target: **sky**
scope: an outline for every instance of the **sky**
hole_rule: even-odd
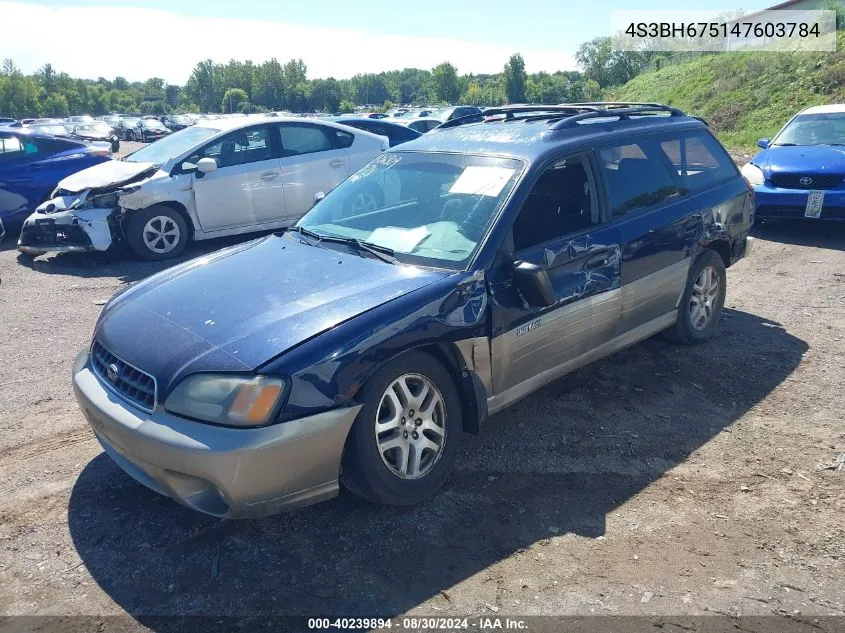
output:
[[[575,52],[582,42],[610,33],[610,9],[679,9],[678,0],[579,2],[559,0],[263,0],[40,0],[29,2],[0,0],[0,15],[4,24],[21,26],[1,29],[0,58],[10,58],[27,74],[50,62],[57,71],[84,78],[123,76],[131,81],[161,76],[169,83],[184,84],[197,62],[209,58],[217,62],[252,59],[256,64],[273,57],[283,63],[292,58],[302,58],[308,68],[308,78],[348,78],[355,74],[413,67],[429,69],[446,60],[455,65],[460,73],[499,73],[512,53],[521,52],[528,72],[576,70]],[[711,9],[716,13],[732,9],[758,10],[772,5],[774,0],[743,0],[742,5],[713,10],[712,0],[683,0],[684,9]]]

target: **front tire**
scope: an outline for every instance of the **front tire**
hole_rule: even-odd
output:
[[[142,259],[154,261],[167,259],[178,256],[183,252],[188,240],[188,226],[181,214],[169,207],[162,205],[155,205],[135,213],[129,220],[126,229],[127,242],[134,253]]]
[[[449,373],[431,355],[421,352],[410,352],[388,362],[370,378],[363,390],[363,404],[348,438],[342,465],[342,481],[354,493],[372,502],[389,505],[413,505],[432,497],[447,480],[458,454],[462,432],[462,416],[458,391]]]
[[[688,345],[699,344],[711,338],[717,329],[724,305],[727,283],[725,266],[721,257],[713,250],[706,250],[695,261],[691,267],[686,286],[679,305],[677,321],[667,332],[668,337],[674,341]]]

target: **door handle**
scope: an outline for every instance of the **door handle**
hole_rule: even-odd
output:
[[[612,252],[606,251],[591,255],[584,263],[584,269],[588,270],[593,269],[600,268],[607,265],[612,260]]]
[[[346,162],[342,159],[334,159],[329,162],[329,166],[334,167],[339,167],[344,165],[345,163]]]
[[[260,179],[263,180],[267,181],[272,180],[279,176],[277,172],[265,172],[260,175]]]

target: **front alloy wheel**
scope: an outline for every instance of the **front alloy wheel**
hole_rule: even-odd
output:
[[[442,453],[446,431],[446,415],[442,395],[429,379],[418,374],[404,374],[391,383],[382,396],[375,419],[375,434],[379,452],[384,463],[394,474],[404,479],[424,477],[434,467]]]
[[[362,405],[350,432],[344,451],[341,478],[346,487],[356,494],[373,502],[391,505],[409,505],[421,502],[433,496],[444,484],[457,457],[463,428],[461,403],[457,387],[450,373],[430,354],[411,350],[387,362],[370,377],[360,394]]]

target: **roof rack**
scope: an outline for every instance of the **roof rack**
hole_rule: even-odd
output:
[[[551,129],[564,129],[586,119],[608,117],[628,118],[632,115],[649,115],[667,112],[671,116],[687,116],[684,112],[676,108],[659,103],[608,101],[606,102],[591,102],[569,103],[554,105],[517,105],[487,108],[480,114],[475,114],[457,118],[441,124],[438,129],[450,128],[470,123],[483,121],[485,117],[500,115],[504,115],[504,121],[517,120],[515,115],[536,113],[535,116],[520,117],[519,120],[531,121],[546,119],[559,119],[551,124]]]

